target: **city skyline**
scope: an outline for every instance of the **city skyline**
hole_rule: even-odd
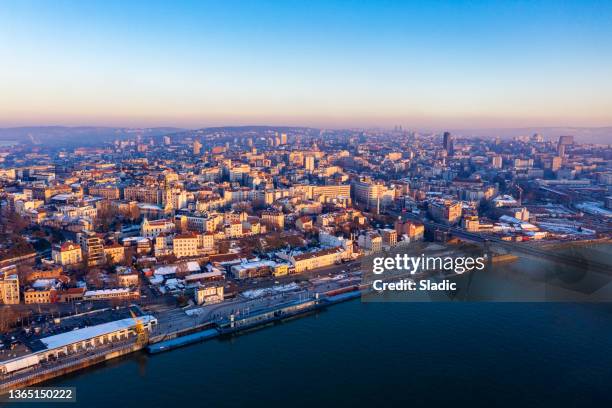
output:
[[[4,0],[0,10],[0,402],[73,402],[75,407],[257,406],[282,407],[405,405],[447,406],[610,406],[609,310],[612,286],[612,0],[314,0],[310,1]]]
[[[0,127],[35,125],[166,126],[193,128],[220,125],[294,125],[333,128],[411,126],[417,128],[489,128],[563,126],[599,127],[612,125],[612,84],[606,72],[611,61],[612,7],[604,2],[470,3],[458,2],[427,5],[412,3],[359,3],[327,2],[307,3],[198,4],[186,2],[171,5],[143,3],[75,3],[6,2],[0,10],[0,35],[11,40],[0,43],[0,55],[4,56],[0,72],[6,82],[0,98]]]

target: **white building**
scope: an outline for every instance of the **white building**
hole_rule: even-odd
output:
[[[154,220],[150,221],[145,218],[141,226],[141,236],[148,238],[153,238],[162,233],[169,233],[174,232],[175,228],[175,224],[172,222],[164,219],[158,220]]]
[[[44,348],[33,353],[0,363],[0,373],[6,374],[20,371],[47,361],[51,358],[55,359],[86,350],[94,350],[98,347],[112,343],[123,341],[133,338],[137,335],[136,329],[137,323],[135,318],[124,319],[87,327],[43,338],[40,340]],[[152,315],[146,315],[136,318],[149,333],[157,325],[157,321]]]

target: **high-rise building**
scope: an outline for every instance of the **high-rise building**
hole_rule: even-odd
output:
[[[443,146],[449,155],[453,155],[453,138],[450,132],[444,132],[443,135]]]
[[[502,156],[497,155],[499,156],[494,156],[492,159],[492,167],[497,169],[501,169],[503,163]]]
[[[552,158],[551,169],[553,171],[557,171],[561,168],[562,164],[562,159],[560,156],[556,156]]]
[[[560,144],[560,142],[557,146],[557,153],[559,157],[561,157],[565,156],[565,149],[566,145],[564,144]]]
[[[287,135],[286,133],[282,133],[281,136],[281,144],[283,145],[287,144]]]
[[[558,141],[557,150],[557,154],[562,157],[565,155],[566,150],[566,146],[575,144],[574,143],[574,137],[571,135],[564,135],[559,137]]]
[[[197,140],[196,139],[193,143],[193,154],[196,155],[200,155],[202,146],[201,142]]]
[[[311,172],[313,172],[315,168],[315,160],[314,156],[306,156],[305,159],[305,167],[306,171]]]

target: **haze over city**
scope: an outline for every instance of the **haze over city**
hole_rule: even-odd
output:
[[[62,125],[199,127],[221,125],[263,124],[326,127],[388,127],[398,124],[411,127],[466,128],[561,126],[599,127],[612,125],[612,82],[608,73],[612,62],[612,4],[608,2],[375,2],[344,2],[340,1],[228,3],[174,2],[169,4],[145,2],[4,2],[0,8],[0,74],[4,80],[0,97],[0,126]]]
[[[0,0],[0,407],[6,402],[73,402],[72,408],[161,407],[324,407],[328,406],[443,407],[610,407],[612,255],[612,1],[596,0],[379,0],[243,1],[71,0]]]

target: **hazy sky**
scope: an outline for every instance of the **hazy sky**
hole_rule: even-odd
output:
[[[274,124],[328,126],[433,126],[437,127],[592,126],[612,125],[612,1],[449,1],[423,0],[418,2],[348,1],[244,1],[144,2],[76,1],[72,2],[0,0],[0,126],[41,124],[143,126],[173,125],[190,127],[227,124]]]

